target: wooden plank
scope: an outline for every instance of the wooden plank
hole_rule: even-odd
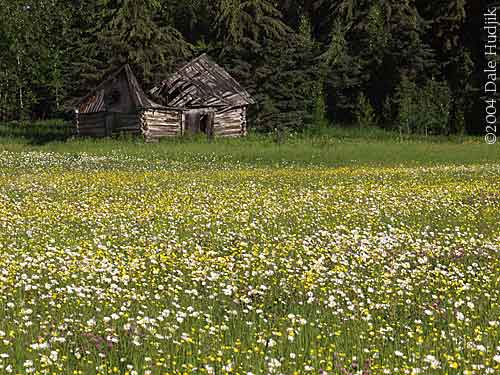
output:
[[[182,110],[180,109],[160,109],[156,110],[149,110],[144,112],[144,114],[149,116],[166,115],[173,115],[182,113]]]
[[[144,122],[150,124],[159,124],[157,125],[166,124],[179,124],[181,123],[181,119],[180,118],[178,119],[171,118],[169,119],[145,119]]]
[[[149,125],[148,123],[147,129],[154,129],[160,131],[166,130],[170,130],[181,131],[181,127],[178,125],[169,125],[167,126],[163,125],[157,126],[159,125]]]
[[[140,117],[141,114],[139,113],[128,113],[114,112],[115,117],[132,118],[136,118]]]
[[[78,116],[79,119],[90,118],[104,118],[106,113],[107,112],[98,112],[92,113],[93,112],[89,113],[79,113]]]
[[[115,119],[115,123],[138,123],[140,122],[140,118],[122,118],[116,117]]]
[[[92,136],[101,137],[105,137],[105,132],[103,131],[89,131],[81,132],[81,131],[77,134],[80,136]]]
[[[144,112],[144,116],[152,117],[161,116],[179,116],[182,114],[182,110],[155,110],[153,111],[152,110]]]
[[[224,131],[229,131],[227,132],[236,131],[241,131],[242,129],[243,128],[239,125],[237,126],[225,127],[219,130]]]
[[[241,129],[236,129],[238,130],[225,130],[221,132],[215,134],[223,135],[240,134],[242,133]]]
[[[160,131],[169,130],[176,131],[180,131],[180,129],[181,129],[179,125],[171,125],[167,126],[161,125],[162,126],[154,125],[148,125],[147,129],[150,130],[152,129]]]
[[[140,128],[141,124],[139,121],[118,121],[114,123],[114,128],[119,127],[135,127]]]
[[[164,117],[176,117],[180,116],[181,113],[179,112],[170,112],[166,111],[168,112],[154,112],[156,113],[150,112],[146,112],[144,115],[144,116],[149,118]]]
[[[100,124],[98,123],[104,124],[105,120],[106,119],[102,118],[100,119],[83,119],[79,120],[79,124]]]
[[[140,131],[113,131],[112,134],[114,136],[125,134],[128,135],[139,135],[143,133]]]
[[[112,130],[115,132],[115,131],[119,132],[123,131],[127,132],[128,131],[140,131],[140,127],[139,125],[135,125],[133,126],[124,126],[116,127]]]
[[[180,133],[181,128],[178,126],[148,126],[147,129],[148,131],[152,130],[153,131],[179,131]]]
[[[180,125],[180,119],[178,120],[166,120],[168,121],[162,120],[152,120],[150,119],[145,121],[148,124],[154,124],[160,126],[166,124],[176,125]]]
[[[78,129],[80,130],[86,130],[101,129],[105,129],[105,128],[104,124],[98,124],[96,125],[79,126]]]
[[[162,138],[169,137],[176,137],[179,135],[171,133],[173,134],[167,133],[169,134],[147,134],[144,136],[148,139],[158,140]]]

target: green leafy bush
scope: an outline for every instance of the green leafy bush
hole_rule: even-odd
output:
[[[376,125],[377,121],[376,120],[376,115],[374,109],[371,104],[368,98],[362,93],[361,93],[358,98],[356,112],[356,119],[358,124],[360,128],[368,128]]]
[[[432,80],[427,81],[423,86],[419,86],[413,82],[404,78],[397,89],[395,94],[394,103],[397,108],[397,116],[396,121],[401,133],[405,132],[408,134],[441,135],[449,133],[449,122],[451,95],[448,85],[444,82]]]

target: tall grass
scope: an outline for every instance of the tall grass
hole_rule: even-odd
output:
[[[277,144],[271,136],[254,135],[241,139],[222,139],[208,140],[204,138],[186,138],[165,139],[158,143],[146,143],[140,139],[71,139],[67,141],[55,141],[40,145],[33,145],[28,140],[8,138],[0,139],[0,150],[19,151],[27,151],[38,150],[62,153],[86,153],[94,155],[106,155],[112,153],[121,153],[147,159],[162,159],[185,160],[203,154],[216,158],[244,163],[270,164],[287,162],[333,166],[351,164],[374,164],[394,165],[402,163],[442,163],[465,164],[494,162],[500,160],[500,151],[498,147],[484,144],[480,138],[468,137],[414,137],[400,141],[397,134],[378,130],[332,129],[320,135],[291,135],[286,138],[284,143]]]
[[[272,168],[231,168],[211,161],[202,167],[186,171],[180,164],[138,160],[115,152],[121,150],[153,158],[194,156],[203,153],[269,161],[282,157],[302,159],[316,147],[303,140],[277,147],[268,141],[243,140],[208,143],[190,140],[149,145],[131,142],[107,141],[81,141],[33,147],[20,144],[19,150],[60,150],[65,154],[38,152],[3,153],[0,162],[0,374],[130,375],[199,374],[369,374],[500,374],[500,273],[498,224],[500,217],[498,165],[414,167]],[[337,157],[360,157],[367,148],[372,161],[386,147],[384,163],[399,159],[390,150],[414,157],[423,146],[457,156],[478,145],[368,143],[333,143],[342,150]],[[84,151],[114,154],[107,158],[69,154]],[[107,168],[116,158],[121,156],[127,168]]]
[[[33,122],[27,121],[18,121],[4,122],[0,123],[0,137],[13,138],[21,138],[30,140],[33,143],[42,143],[52,141],[63,141],[75,135],[76,129],[73,123],[59,119],[51,119],[53,120],[37,121]]]

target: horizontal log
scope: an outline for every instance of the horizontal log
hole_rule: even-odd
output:
[[[80,131],[77,133],[81,136],[91,136],[102,137],[106,136],[106,133],[103,131]]]
[[[105,112],[96,112],[94,113],[80,113],[77,115],[78,119],[83,119],[87,118],[91,119],[100,118],[104,118],[106,114]]]
[[[153,133],[180,133],[181,131],[181,129],[180,128],[174,129],[176,128],[148,128],[147,127],[146,132]]]
[[[216,134],[215,137],[220,138],[238,138],[243,136],[240,134]]]
[[[239,134],[243,131],[240,129],[236,129],[238,130],[225,130],[220,132],[216,132],[216,134],[220,134],[224,135],[231,134]]]
[[[83,126],[85,127],[79,126],[78,129],[80,131],[89,131],[100,130],[105,131],[106,128],[103,126]]]
[[[88,118],[84,119],[79,119],[78,122],[80,124],[94,124],[105,123],[105,119],[104,118],[100,119],[96,118],[97,119],[91,119]]]
[[[129,131],[140,130],[140,127],[138,123],[137,125],[131,126],[122,126],[113,128],[113,131]]]
[[[151,131],[180,131],[181,129],[180,125],[178,126],[148,126],[147,129]]]
[[[169,138],[177,137],[179,135],[177,134],[164,134],[160,135],[154,134],[148,134],[146,133],[145,135],[146,139],[151,140],[159,140],[159,139],[168,137]]]
[[[181,114],[182,112],[182,110],[176,110],[168,109],[166,110],[149,110],[144,112],[143,114],[147,116],[168,115],[172,115]]]
[[[220,123],[240,123],[242,121],[241,118],[217,118],[213,120],[215,121],[213,122]]]
[[[112,122],[117,123],[138,123],[142,120],[139,118],[116,118],[112,120]]]
[[[90,124],[88,125],[79,125],[77,128],[81,130],[85,130],[100,129],[104,129],[106,128],[104,124]]]
[[[243,112],[243,110],[239,108],[237,109],[223,109],[217,112],[216,111],[216,116],[220,116],[237,115],[241,115]]]
[[[112,127],[113,131],[115,129],[122,129],[126,130],[133,129],[139,129],[143,126],[142,125],[138,123],[136,124],[114,124],[116,125]]]
[[[215,121],[220,121],[224,122],[231,121],[242,121],[241,116],[220,116],[215,118]]]
[[[161,120],[146,120],[145,122],[148,124],[156,125],[160,126],[165,125],[179,125],[179,127],[181,123],[180,119],[178,120],[172,119],[167,121]]]
[[[148,112],[144,113],[144,116],[147,117],[166,117],[170,116],[172,117],[176,117],[180,116],[182,112],[170,111],[166,111],[168,112],[158,112],[152,113],[154,112]]]
[[[236,117],[240,117],[243,112],[244,111],[229,111],[225,112],[216,112],[215,116],[218,117],[232,117],[230,116]]]
[[[139,135],[143,133],[139,130],[135,130],[133,131],[114,131],[113,130],[112,135],[119,135],[123,134],[130,135]]]
[[[111,113],[108,115],[112,115],[116,118],[137,118],[141,116],[141,114],[136,113],[132,114],[128,113],[117,113],[111,114]]]
[[[226,123],[221,123],[221,128],[237,128],[242,126],[242,123],[240,122],[224,122]]]
[[[164,120],[147,120],[143,122],[149,124],[154,124],[159,126],[168,125],[176,125],[180,126],[181,122],[180,120],[176,121],[177,120],[162,121]]]
[[[222,127],[241,126],[242,121],[236,121],[232,120],[234,121],[222,121],[216,122],[214,123]]]
[[[177,131],[146,131],[147,134],[156,135],[181,135],[181,132]]]
[[[224,126],[214,127],[214,131],[218,131],[233,130],[238,130],[242,129],[242,126],[240,124],[236,124],[238,125]]]
[[[237,121],[234,120],[230,121],[219,121],[214,123],[218,125],[221,126],[239,126],[241,125],[241,121]]]
[[[158,125],[165,124],[179,124],[181,123],[181,119],[179,118],[169,118],[167,119],[145,119],[144,122],[149,123],[160,124]]]

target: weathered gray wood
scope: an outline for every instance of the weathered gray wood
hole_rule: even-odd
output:
[[[180,136],[180,129],[176,127],[150,127],[152,126],[148,127],[148,132],[168,132],[179,133]]]
[[[243,106],[255,103],[249,95],[225,70],[214,62],[205,54],[189,63],[178,71],[167,80],[164,81],[161,86],[154,88],[151,92],[154,96],[168,100],[168,105],[182,107],[190,107],[199,106],[203,107],[212,106],[226,107]]]
[[[178,121],[169,121],[169,122],[158,120],[147,120],[146,122],[148,126],[172,126],[181,128],[180,127],[180,122]]]

